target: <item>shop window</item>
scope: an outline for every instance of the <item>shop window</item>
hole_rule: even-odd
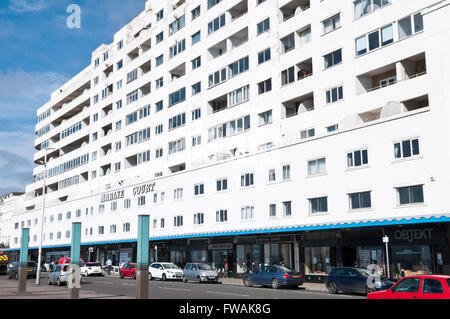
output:
[[[305,274],[324,275],[330,272],[332,264],[331,265],[330,247],[306,247],[305,250]]]
[[[404,276],[424,275],[433,273],[432,269],[432,261],[431,257],[430,246],[426,245],[413,245],[397,246],[393,245],[392,248],[393,262],[395,267],[394,272],[395,278],[400,278]]]

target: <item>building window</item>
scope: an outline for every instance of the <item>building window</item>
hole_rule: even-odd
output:
[[[163,87],[164,84],[163,77],[162,77],[156,80],[156,89],[158,89],[162,87]]]
[[[192,70],[194,70],[200,67],[201,65],[201,56],[198,57],[190,62],[192,62]]]
[[[270,18],[268,18],[263,21],[257,24],[257,35],[259,35],[266,31],[270,30]]]
[[[268,48],[258,53],[258,64],[261,64],[265,62],[270,60],[271,58],[271,48]]]
[[[104,233],[104,226],[99,226],[98,229],[98,233],[99,235],[103,235]]]
[[[183,216],[175,216],[174,219],[174,227],[182,227],[183,225]]]
[[[163,110],[163,101],[160,101],[156,103],[156,112],[158,112],[162,110]]]
[[[123,232],[130,232],[130,223],[124,223],[123,226]]]
[[[241,208],[241,220],[253,220],[254,218],[254,206],[246,206]]]
[[[186,119],[185,112],[174,117],[169,119],[169,131],[185,125],[186,121]]]
[[[162,63],[163,65],[163,59],[164,57],[165,56],[161,55],[157,57],[155,61],[156,61],[156,67],[161,65]]]
[[[201,11],[201,7],[199,6],[197,7],[193,10],[191,11],[192,17],[191,16],[191,21],[195,19],[200,16]]]
[[[376,49],[380,47],[385,46],[393,42],[393,25],[391,24],[380,29],[360,37],[355,40],[356,52],[356,56],[364,54],[368,52]]]
[[[182,39],[182,40],[178,42],[174,45],[169,48],[169,59],[170,59],[176,56],[185,50],[186,48],[185,41],[186,43],[185,39]]]
[[[222,15],[216,18],[210,22],[208,24],[208,35],[215,32],[224,26],[226,22],[225,18],[225,14],[222,14]]]
[[[343,86],[339,86],[328,90],[326,92],[326,103],[328,104],[333,103],[339,101],[343,99]]]
[[[423,185],[418,185],[414,186],[402,187],[396,188],[397,192],[398,205],[407,205],[411,204],[422,203],[424,202]]]
[[[254,174],[252,173],[249,173],[241,175],[241,187],[248,187],[254,185]]]
[[[199,225],[204,224],[204,213],[198,213],[194,214],[194,225]]]
[[[192,112],[192,121],[193,121],[197,120],[201,118],[201,109],[199,108],[193,111]]]
[[[308,176],[312,176],[320,174],[325,174],[326,172],[326,160],[325,158],[321,158],[316,160],[308,161]]]
[[[276,217],[276,204],[270,204],[269,209],[269,217]]]
[[[409,16],[398,21],[398,26],[399,40],[401,40],[423,30],[423,18],[420,12],[412,16]]]
[[[284,166],[283,167],[283,180],[289,180],[291,178],[290,171],[290,165],[286,165]]]
[[[156,44],[157,44],[164,40],[164,33],[163,31],[161,32],[157,35],[156,36]]]
[[[262,82],[258,83],[258,94],[261,94],[266,93],[272,90],[272,83],[271,78]]]
[[[184,101],[186,96],[186,91],[184,87],[183,88],[177,91],[170,94],[169,97],[169,107],[171,107],[176,104],[180,103]]]
[[[197,43],[201,40],[201,31],[199,31],[197,32],[191,36],[191,41],[192,41],[191,45],[193,45]]]
[[[125,209],[129,209],[131,206],[131,199],[125,199],[124,202],[124,207]]]
[[[281,38],[282,48],[282,53],[286,53],[290,51],[295,49],[295,37],[294,33],[292,33],[282,39]]]
[[[269,172],[269,182],[273,182],[276,181],[276,173],[275,169],[270,169]]]
[[[281,72],[281,82],[282,86],[289,84],[295,81],[295,77],[294,66],[293,66]]]
[[[160,228],[164,228],[165,226],[165,220],[166,219],[162,218],[160,220]]]
[[[265,112],[258,115],[259,121],[259,126],[260,126],[272,123],[272,110]]]
[[[216,183],[216,189],[219,193],[221,191],[227,190],[227,179],[220,179],[222,180],[217,180]]]
[[[145,196],[141,196],[139,197],[138,198],[138,206],[145,206],[146,201],[146,197]]]
[[[315,135],[315,129],[313,128],[305,130],[304,130],[300,132],[301,138],[301,139],[305,139],[314,137]]]
[[[205,194],[204,193],[204,184],[199,184],[194,186],[194,195],[196,196]]]
[[[192,86],[192,96],[193,96],[200,93],[201,91],[201,82],[199,82],[193,85]]]
[[[159,11],[156,15],[157,22],[158,21],[160,21],[164,16],[164,11],[163,9]]]
[[[185,15],[184,15],[177,19],[169,25],[169,35],[171,35],[175,33],[179,30],[183,28],[185,25]]]
[[[219,210],[217,211],[216,212],[216,222],[219,223],[226,222],[227,220],[227,210]]]
[[[353,210],[368,208],[371,208],[371,193],[369,190],[368,192],[364,192],[349,194],[349,201],[350,209]]]
[[[419,139],[409,139],[401,142],[395,143],[394,144],[394,151],[395,159],[408,158],[420,155],[419,144]]]
[[[338,49],[340,50],[337,50],[324,56],[324,65],[325,69],[329,68],[342,62],[342,49]]]
[[[110,225],[110,233],[116,233],[117,227],[116,229],[116,225],[112,224],[114,225]]]
[[[291,207],[292,202],[290,201],[286,202],[283,202],[283,216],[286,217],[292,216],[292,212]]]
[[[137,90],[135,90],[127,94],[127,105],[132,103],[138,100],[139,96],[139,91]]]
[[[327,127],[327,133],[331,133],[337,131],[338,131],[339,126],[340,125],[337,124]]]
[[[347,153],[347,165],[349,168],[353,167],[357,167],[365,165],[369,164],[368,163],[368,151],[369,150],[365,149],[363,150],[359,150]]]
[[[117,49],[118,51],[122,49],[123,47],[123,40],[122,40],[118,42],[117,45]]]
[[[376,10],[386,5],[391,3],[391,0],[358,0],[354,2],[355,18],[355,19],[359,19],[359,18]]]
[[[249,85],[246,86],[241,88],[230,93],[228,93],[227,97],[228,103],[228,107],[231,107],[249,100]]]
[[[163,156],[163,148],[160,148],[156,150],[156,158],[159,158]]]
[[[201,145],[201,135],[196,136],[192,137],[192,147],[195,147]]]
[[[323,28],[323,33],[325,34],[330,32],[340,27],[341,26],[340,19],[340,13],[336,15],[327,19],[322,22]]]
[[[328,211],[327,202],[327,197],[323,197],[319,198],[315,198],[309,199],[310,209],[310,213],[317,213],[326,212]]]
[[[178,189],[174,189],[174,200],[179,200],[183,198],[183,188],[176,188]]]

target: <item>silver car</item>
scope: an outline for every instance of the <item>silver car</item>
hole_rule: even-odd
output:
[[[201,263],[189,263],[184,267],[183,280],[184,282],[195,281],[200,284],[202,282],[213,282],[218,283],[218,273],[212,267],[207,264]]]
[[[67,284],[68,279],[70,274],[69,270],[70,264],[59,264],[54,266],[52,270],[48,273],[48,285],[56,284],[56,285],[60,286],[63,284]],[[81,283],[81,278],[80,280]],[[81,277],[81,273],[80,276]]]

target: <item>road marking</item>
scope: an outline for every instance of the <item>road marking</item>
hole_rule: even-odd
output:
[[[120,285],[127,286],[137,286],[134,284],[123,283],[123,284]]]
[[[192,290],[188,289],[178,288],[162,287],[158,286],[156,287],[160,289],[173,290],[186,291],[190,292]]]
[[[206,293],[214,294],[229,295],[235,296],[246,297],[251,297],[248,295],[238,294],[230,293],[220,292],[210,291],[206,291]]]

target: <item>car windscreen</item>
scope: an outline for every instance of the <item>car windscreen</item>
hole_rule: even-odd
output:
[[[65,272],[68,272],[69,270],[69,265],[65,265],[64,267],[63,265],[63,270],[61,271]]]
[[[90,263],[85,265],[88,267],[101,267],[101,264],[99,263]]]
[[[360,274],[365,277],[369,277],[370,275],[370,274],[367,270],[363,269],[357,269]]]
[[[295,270],[285,266],[278,266],[279,269],[283,272],[295,272]]]
[[[165,269],[180,269],[179,267],[174,264],[162,264]]]
[[[28,262],[27,265],[28,268],[32,268],[35,267],[35,263],[33,262]]]
[[[212,270],[211,266],[210,266],[206,264],[198,264],[199,271],[200,270]]]

